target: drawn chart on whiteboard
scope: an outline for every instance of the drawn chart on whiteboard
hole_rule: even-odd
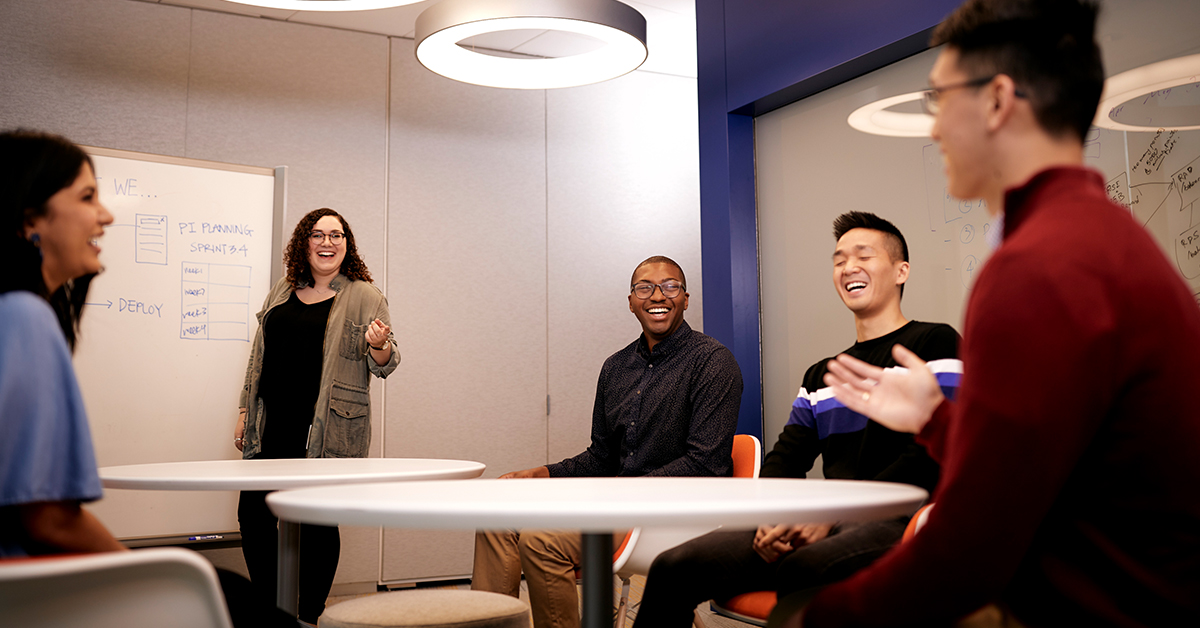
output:
[[[256,313],[270,285],[275,246],[275,177],[271,169],[228,170],[215,163],[191,160],[155,161],[159,156],[93,154],[100,199],[115,217],[100,241],[103,272],[95,278],[89,291],[75,363],[90,422],[99,466],[238,458],[231,441],[250,345],[257,327]],[[165,536],[236,529],[236,497],[225,493],[197,494],[111,490],[92,510],[119,537]]]
[[[1128,208],[1136,219],[1157,240],[1167,256],[1183,277],[1200,303],[1200,202],[1200,131],[1161,130],[1129,133],[1126,139],[1118,132],[1104,132],[1117,141],[1128,141],[1128,166],[1122,170],[1106,169],[1108,195],[1116,202]]]

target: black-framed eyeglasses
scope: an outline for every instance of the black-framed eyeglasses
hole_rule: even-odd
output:
[[[945,92],[963,88],[975,88],[983,86],[995,79],[998,74],[994,74],[990,76],[973,79],[959,83],[937,87],[932,87],[922,92],[922,105],[925,111],[931,115],[937,115],[939,108],[939,99],[941,94]],[[1025,94],[1019,89],[1014,91],[1015,95],[1020,98],[1024,98]]]
[[[309,235],[310,241],[314,244],[322,244],[327,237],[332,245],[339,245],[345,237],[343,233],[339,232],[334,232],[327,234],[320,231],[314,231]]]
[[[686,288],[682,283],[675,281],[669,281],[659,284],[655,284],[647,282],[639,283],[635,284],[631,289],[631,293],[640,299],[644,300],[651,298],[657,288],[661,291],[664,298],[674,298],[679,296]]]

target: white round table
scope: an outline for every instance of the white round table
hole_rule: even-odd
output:
[[[725,478],[560,478],[457,482],[385,483],[335,487],[319,487],[277,492],[267,497],[268,506],[282,520],[331,525],[472,529],[536,527],[583,531],[584,628],[599,628],[611,625],[612,573],[612,530],[637,527],[719,525],[750,528],[763,524],[873,520],[910,514],[928,497],[925,490],[905,484],[857,481]]]
[[[404,458],[309,458],[273,460],[218,460],[145,464],[103,467],[98,470],[104,488],[147,490],[272,490],[320,486],[427,480],[447,480],[477,478],[487,468],[480,462],[455,460]],[[277,605],[294,616],[297,610],[299,555],[299,520],[280,520],[277,584]]]

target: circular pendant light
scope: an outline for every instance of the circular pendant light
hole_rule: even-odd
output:
[[[1139,67],[1111,77],[1105,82],[1104,91],[1093,124],[1098,127],[1121,131],[1154,131],[1161,128],[1171,130],[1200,130],[1200,54],[1166,60]]]
[[[521,89],[547,89],[585,85],[615,78],[637,69],[647,58],[645,18],[635,9],[617,0],[444,0],[422,12],[416,23],[416,56],[420,63],[433,72],[458,81],[491,87]],[[603,45],[588,52],[555,58],[514,58],[474,51],[458,43],[473,37],[503,31],[558,31],[598,40]]]
[[[331,12],[368,10],[388,8],[416,3],[423,0],[227,0],[235,3],[274,9]]]
[[[903,113],[886,110],[899,104],[921,100],[924,92],[913,92],[883,99],[869,103],[852,112],[847,120],[848,124],[857,130],[871,134],[898,137],[929,137],[933,126],[933,117],[924,113]]]

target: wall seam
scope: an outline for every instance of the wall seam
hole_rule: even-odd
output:
[[[190,92],[192,73],[192,68],[194,61],[194,19],[195,9],[189,10],[189,45],[187,65],[187,77],[185,89],[185,109],[183,135],[183,148],[182,157],[189,157],[188,148],[188,128],[190,117]]]
[[[391,69],[393,41],[391,37],[385,37],[387,44],[385,66],[384,156],[383,251],[383,293],[386,300],[388,293],[388,263],[390,216],[390,150],[391,128],[390,120],[391,108],[392,76]],[[387,407],[387,386],[384,384],[381,399],[381,418],[380,422],[381,456],[386,457]],[[384,582],[385,536],[382,526],[379,530],[378,545],[378,582]]]
[[[550,390],[551,385],[550,376],[551,369],[550,352],[551,345],[550,324],[550,272],[549,268],[550,246],[550,209],[549,170],[548,121],[549,116],[548,99],[549,90],[543,90],[543,102],[544,182],[544,197],[545,219],[544,225],[545,245],[545,268],[546,348],[546,387],[547,395],[545,423],[545,460],[550,463],[550,407],[551,403]]]

